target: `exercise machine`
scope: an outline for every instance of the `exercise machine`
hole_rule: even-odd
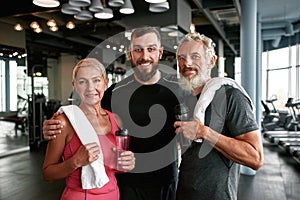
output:
[[[290,120],[291,121],[292,116],[291,115],[288,111],[275,109],[277,108],[275,107],[274,103],[278,100],[277,99],[276,97],[272,97],[274,98],[265,101],[261,100],[261,103],[264,109],[263,116],[261,124],[262,124],[262,130],[263,132],[268,131],[281,131],[288,130],[287,128],[287,124]]]
[[[285,106],[289,109],[289,114],[284,121],[284,125],[282,130],[265,131],[263,135],[266,140],[275,145],[276,145],[283,150],[289,155],[297,162],[300,164],[300,110],[300,101],[294,101],[294,99],[293,98],[289,98]]]

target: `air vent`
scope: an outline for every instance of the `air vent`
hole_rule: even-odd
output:
[[[220,21],[221,21],[227,24],[238,24],[239,22],[239,20],[236,9],[232,8],[233,9],[229,9],[217,10],[211,11],[214,15],[217,20]]]

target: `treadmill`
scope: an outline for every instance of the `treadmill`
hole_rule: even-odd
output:
[[[300,142],[298,141],[279,141],[278,144],[279,147],[284,150],[289,154],[292,155],[292,154],[295,149],[297,150],[299,148],[300,150]]]
[[[294,132],[290,132],[282,133],[281,132],[274,134],[265,134],[264,137],[266,140],[274,144],[278,144],[280,140],[281,141],[289,141],[290,138],[292,142],[295,139],[299,139],[300,141],[300,131],[292,131]],[[284,140],[281,140],[282,139]]]
[[[268,141],[275,144],[279,144],[279,141],[281,141],[281,143],[285,142],[294,141],[298,141],[298,138],[300,141],[300,129],[299,125],[300,123],[295,109],[299,109],[300,103],[300,101],[296,102],[293,102],[293,98],[289,98],[285,106],[289,108],[291,112],[292,118],[291,122],[289,124],[289,129],[284,131],[266,131],[263,136]]]

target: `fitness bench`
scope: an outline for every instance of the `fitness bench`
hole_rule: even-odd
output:
[[[15,136],[17,136],[17,131],[20,130],[22,131],[20,132],[25,132],[26,125],[27,121],[27,117],[25,116],[18,116],[18,111],[12,111],[8,112],[0,112],[0,121],[10,122],[15,123]]]

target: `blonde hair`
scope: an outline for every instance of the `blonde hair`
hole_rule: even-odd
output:
[[[216,45],[215,44],[212,39],[208,37],[203,34],[197,33],[199,32],[195,32],[193,33],[189,33],[184,36],[181,40],[177,49],[177,55],[181,45],[185,42],[192,41],[192,40],[197,41],[202,41],[204,45],[206,48],[206,53],[209,58],[210,58],[215,55],[215,49],[214,49]]]
[[[73,70],[72,78],[74,82],[74,79],[75,81],[78,72],[81,67],[92,67],[90,66],[100,69],[101,73],[101,76],[102,74],[105,79],[106,77],[106,71],[104,65],[97,60],[98,59],[92,58],[87,58],[80,60],[75,66]]]

